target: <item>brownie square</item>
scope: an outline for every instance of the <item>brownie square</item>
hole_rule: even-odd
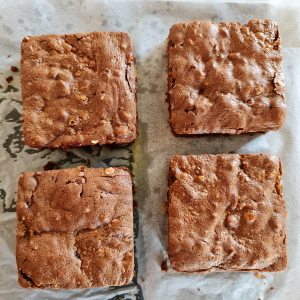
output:
[[[82,34],[56,35],[52,34],[35,37],[24,37],[21,47],[21,79],[23,106],[23,131],[25,143],[31,147],[67,148],[76,146],[130,143],[136,139],[137,116],[136,111],[136,92],[135,59],[130,38],[126,33],[118,32],[94,32]]]
[[[132,181],[130,173],[122,168],[96,169],[81,167],[75,169],[55,170],[34,173],[34,172],[23,173],[19,180],[17,207],[17,238],[16,257],[19,275],[19,282],[22,287],[27,288],[80,289],[94,287],[117,286],[129,283],[133,277],[134,267],[133,221],[132,202]]]
[[[283,124],[286,113],[286,108],[284,90],[284,79],[281,65],[282,57],[280,36],[276,22],[268,20],[251,20],[248,24],[244,25],[222,22],[218,24],[207,21],[198,21],[176,24],[170,29],[168,48],[168,98],[170,114],[170,124],[174,135],[217,134],[238,134],[250,132],[264,132],[279,129]]]
[[[286,236],[286,227],[285,223],[286,213],[285,203],[282,194],[282,166],[280,158],[273,155],[256,155],[220,154],[222,155],[174,156],[170,163],[168,200],[169,224],[169,246],[168,250],[170,262],[173,269],[179,272],[194,273],[202,273],[226,271],[252,271],[275,272],[284,270],[287,265]]]

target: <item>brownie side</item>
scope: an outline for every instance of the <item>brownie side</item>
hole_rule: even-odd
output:
[[[222,133],[237,134],[252,132],[263,132],[280,129],[285,119],[286,113],[286,107],[284,91],[284,79],[281,64],[282,58],[280,36],[277,23],[269,20],[251,20],[248,24],[244,25],[222,22],[218,24],[207,21],[198,21],[176,24],[170,30],[168,48],[168,98],[170,114],[170,125],[175,135],[188,135]]]
[[[23,109],[23,125],[24,141],[28,146],[40,148],[44,147],[63,148],[86,145],[103,144],[122,144],[134,141],[136,137],[137,116],[136,111],[136,92],[135,59],[130,38],[126,33],[118,32],[94,32],[83,34],[57,35],[47,35],[35,37],[24,37],[21,47],[21,78]]]
[[[23,173],[19,180],[17,208],[17,248],[16,253],[20,285],[26,288],[57,288],[68,289],[124,285],[130,282],[133,276],[134,263],[132,193],[132,182],[130,173],[123,168],[91,169],[83,167],[77,167],[76,169],[54,170],[35,173],[31,172]]]
[[[220,154],[222,155],[174,156],[170,163],[168,200],[169,198],[169,221],[168,250],[170,262],[173,269],[180,272],[193,273],[202,273],[226,271],[252,271],[275,272],[284,270],[287,265],[286,236],[286,227],[285,223],[286,213],[285,204],[282,194],[282,166],[280,158],[273,155],[256,155]]]

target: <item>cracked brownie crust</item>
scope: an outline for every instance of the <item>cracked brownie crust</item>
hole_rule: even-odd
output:
[[[35,173],[31,172],[23,173],[19,180],[17,208],[17,242],[16,255],[20,286],[27,288],[40,288],[71,289],[122,285],[130,282],[133,276],[134,268],[133,222],[132,201],[132,181],[130,173],[122,168],[96,169],[81,167],[74,169],[54,170]]]
[[[238,134],[250,132],[264,132],[279,129],[283,124],[286,113],[286,108],[284,90],[284,79],[281,64],[282,59],[280,36],[276,22],[268,20],[251,20],[248,24],[244,25],[222,22],[218,24],[207,21],[198,21],[176,24],[170,29],[168,49],[168,98],[170,114],[170,124],[175,135],[210,134],[217,133],[226,134]]]
[[[281,160],[273,155],[254,155],[222,154],[221,155],[175,156],[170,163],[168,200],[169,224],[169,241],[168,252],[171,265],[176,271],[190,273],[203,273],[225,271],[253,271],[274,272],[283,270],[287,267],[286,234],[285,220],[286,216],[285,202],[282,197],[282,169]]]
[[[125,33],[119,32],[94,32],[86,34],[50,35],[24,38],[21,47],[21,79],[23,106],[23,125],[24,141],[28,146],[40,148],[44,147],[63,148],[86,145],[103,144],[122,144],[131,142],[136,139],[136,93],[135,58],[129,36]]]

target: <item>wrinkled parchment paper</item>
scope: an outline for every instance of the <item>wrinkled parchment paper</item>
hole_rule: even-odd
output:
[[[120,1],[72,0],[68,1],[50,0],[31,1],[27,0],[0,1],[0,209],[0,299],[119,299],[173,299],[238,300],[277,299],[296,300],[300,298],[300,270],[298,266],[300,259],[300,225],[299,178],[300,162],[298,158],[300,150],[300,108],[298,104],[300,88],[300,9],[295,1],[237,1],[233,3],[206,1],[179,2],[151,1]],[[96,288],[84,290],[27,290],[20,287],[17,281],[17,269],[15,261],[15,230],[16,224],[15,205],[18,179],[22,171],[41,171],[48,160],[52,161],[62,169],[84,164],[89,158],[91,167],[126,166],[133,170],[137,191],[135,198],[138,204],[135,222],[136,230],[136,277],[130,285],[116,289],[110,288]],[[229,151],[257,154],[262,153],[279,155],[283,160],[285,173],[284,179],[284,192],[288,213],[287,224],[289,263],[288,269],[282,273],[264,274],[265,278],[258,278],[252,273],[236,273],[232,272],[214,273],[206,275],[177,273],[169,268],[168,272],[161,272],[161,263],[167,256],[167,217],[163,210],[163,204],[166,200],[168,162],[174,154],[228,153]],[[92,31],[122,31],[130,33],[137,59],[138,88],[139,137],[133,145],[122,147],[83,147],[66,150],[39,150],[26,147],[22,141],[21,114],[22,110],[19,77],[19,72],[11,72],[10,66],[20,67],[20,44],[23,36],[55,33],[60,34]],[[167,78],[166,69],[167,61],[166,50],[168,31],[172,24],[192,20],[233,21],[245,24],[252,18],[276,20],[279,24],[282,38],[288,114],[284,126],[278,131],[260,135],[233,136],[229,137],[215,136],[196,138],[175,138],[171,133],[168,123],[168,106],[166,102]],[[11,74],[14,78],[10,85],[5,80]]]

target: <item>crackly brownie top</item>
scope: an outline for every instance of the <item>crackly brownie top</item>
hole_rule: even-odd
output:
[[[286,268],[287,262],[286,246],[285,242],[286,236],[285,222],[286,212],[285,205],[282,195],[282,171],[281,160],[273,155],[249,155],[223,154],[221,155],[175,156],[170,162],[169,183],[169,256],[172,267],[177,271],[202,273],[214,271],[280,271]]]
[[[118,32],[94,32],[86,34],[50,35],[24,38],[21,47],[21,78],[23,105],[23,128],[25,143],[32,147],[58,147],[67,148],[73,146],[114,143],[121,144],[131,142],[136,139],[136,90],[134,65],[135,60],[130,39],[126,33]]]
[[[123,168],[89,169],[82,166],[76,169],[54,170],[36,173],[31,172],[23,173],[19,180],[17,211],[18,222],[17,229],[17,261],[19,273],[19,282],[23,287],[32,288],[85,288],[99,286],[122,285],[130,282],[133,275],[133,227],[132,204],[132,182],[130,173]]]
[[[196,134],[219,133],[239,134],[246,132],[262,132],[279,129],[284,122],[286,111],[284,92],[284,79],[281,64],[282,58],[280,36],[276,22],[268,20],[251,20],[248,24],[244,25],[222,22],[218,24],[207,21],[198,21],[176,24],[172,26],[169,36],[168,85],[169,89],[168,98],[170,105],[170,123],[175,134]]]

